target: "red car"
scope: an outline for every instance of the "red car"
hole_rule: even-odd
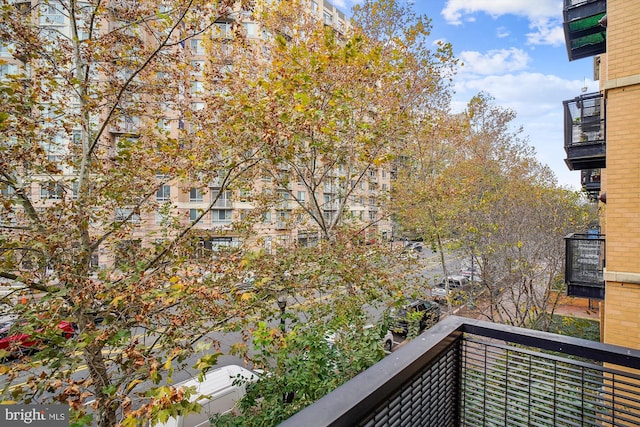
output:
[[[9,357],[16,357],[37,351],[42,347],[43,342],[39,339],[33,337],[29,333],[25,333],[11,329],[15,322],[14,320],[10,320],[0,323],[0,349],[8,352]],[[67,339],[72,338],[76,333],[76,329],[73,323],[66,321],[61,321],[58,326],[61,331],[62,336]]]

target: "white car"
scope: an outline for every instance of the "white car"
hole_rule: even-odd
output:
[[[444,281],[441,282],[431,289],[431,297],[436,301],[441,302],[446,300],[447,296],[451,297],[453,299],[458,299],[462,297],[461,292],[467,289],[469,284],[469,280],[467,277],[460,275],[455,275],[451,276],[448,276],[447,280],[448,284],[448,294],[446,285]]]
[[[185,387],[191,387],[195,388],[196,393],[190,396],[191,401],[197,400],[201,407],[200,413],[191,413],[185,416],[170,417],[165,423],[154,424],[158,427],[207,427],[211,425],[210,418],[216,414],[226,414],[235,410],[236,404],[246,393],[246,385],[259,380],[258,373],[237,365],[228,365],[213,370],[205,374],[203,382],[195,378],[175,385],[176,388]]]

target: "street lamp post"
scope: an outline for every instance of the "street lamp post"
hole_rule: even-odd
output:
[[[286,313],[287,299],[286,295],[282,295],[277,298],[277,303],[280,310],[280,327],[282,332],[284,333],[286,332],[285,313]],[[292,403],[295,396],[295,393],[292,391],[285,391],[282,395],[283,403],[288,404]]]
[[[280,310],[280,327],[282,331],[282,332],[286,332],[285,316],[287,301],[286,296],[280,296],[277,301],[278,306]]]

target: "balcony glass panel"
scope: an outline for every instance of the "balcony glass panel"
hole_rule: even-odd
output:
[[[566,162],[570,170],[598,169],[606,167],[605,112],[603,106],[602,93],[593,93],[580,96],[571,100],[563,101],[564,113],[565,143]]]

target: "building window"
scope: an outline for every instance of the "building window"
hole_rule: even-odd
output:
[[[163,118],[158,121],[158,129],[162,131],[170,131],[171,129],[171,120],[167,118]]]
[[[219,70],[220,74],[227,76],[232,74],[234,69],[232,64],[224,64],[226,65],[222,65]]]
[[[382,173],[382,178],[386,178],[387,174],[386,170],[382,170],[381,175]]]
[[[74,145],[82,146],[82,140],[83,134],[82,130],[77,129],[73,129],[75,130],[72,130],[72,141]]]
[[[204,109],[205,105],[205,103],[203,102],[191,102],[191,110],[194,111],[199,111]]]
[[[0,183],[0,195],[5,198],[10,198],[14,196],[15,195],[15,191],[14,187],[13,187],[8,184],[4,183]]]
[[[270,224],[272,221],[272,216],[270,211],[266,212],[262,215],[262,222],[265,224]]]
[[[205,61],[201,60],[192,60],[191,62],[190,60],[191,70],[191,75],[198,76],[202,76],[205,64]]]
[[[200,212],[198,209],[189,209],[189,212],[190,222],[194,222],[198,219]]]
[[[369,211],[369,220],[373,221],[374,220],[376,219],[376,211]]]
[[[297,197],[298,201],[302,203],[305,202],[306,198],[306,192],[304,191],[298,191],[297,193]]]
[[[72,184],[72,197],[73,199],[77,199],[78,198],[79,190],[79,185],[78,181],[73,181]]]
[[[62,6],[58,2],[50,0],[47,4],[40,4],[40,25],[64,25],[65,21],[65,17],[62,12]]]
[[[136,224],[140,222],[140,217],[138,213],[134,212],[134,210],[130,208],[116,208],[115,215],[115,220],[118,221],[123,222],[127,221],[132,223],[136,223]]]
[[[11,52],[15,50],[15,43],[12,42],[0,41],[0,57],[12,57],[12,56]]]
[[[40,196],[42,200],[50,199],[57,200],[62,199],[63,193],[64,195],[64,190],[61,184],[57,182],[47,182],[41,183],[40,190]]]
[[[197,55],[203,55],[205,54],[204,50],[204,46],[201,39],[191,39],[190,42],[190,48],[192,52],[192,54]]]
[[[163,201],[169,201],[170,199],[170,185],[163,184],[157,191],[156,198],[157,201],[165,202]]]
[[[256,24],[252,22],[245,22],[243,24],[246,34],[247,37],[254,38],[257,36],[256,28]]]
[[[195,96],[202,95],[204,92],[204,82],[200,81],[193,81],[192,80],[191,85],[190,93]]]
[[[387,191],[388,189],[388,185],[385,183],[383,183],[381,187],[382,191]]]
[[[192,202],[203,202],[203,195],[200,189],[198,188],[191,188],[190,191],[190,197],[189,201]]]
[[[230,224],[232,220],[232,209],[212,209],[212,222],[215,226],[215,224]]]
[[[4,79],[5,78],[10,75],[16,75],[18,72],[18,68],[17,64],[12,64],[6,63],[8,64],[0,64],[0,78]]]
[[[231,23],[229,22],[216,22],[215,25],[215,30],[213,36],[219,38],[231,38],[232,34]]]
[[[325,11],[324,14],[324,24],[329,25],[331,25],[333,21],[333,17],[332,16],[329,12]]]

